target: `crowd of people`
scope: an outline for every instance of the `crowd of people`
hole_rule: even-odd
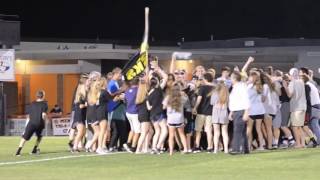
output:
[[[247,154],[253,151],[261,151],[282,148],[294,148],[317,147],[320,143],[320,129],[319,125],[320,113],[320,99],[317,84],[313,79],[313,72],[306,68],[293,68],[287,73],[274,69],[270,66],[264,69],[254,68],[248,68],[255,58],[249,57],[243,68],[236,67],[232,69],[226,66],[221,69],[221,76],[217,78],[215,68],[206,69],[202,66],[197,66],[192,73],[192,79],[187,79],[187,72],[183,69],[175,69],[173,62],[168,73],[158,65],[155,58],[150,61],[151,66],[143,73],[129,81],[123,81],[122,76],[122,70],[118,68],[104,76],[97,72],[82,74],[75,91],[72,107],[72,124],[70,129],[69,144],[72,153],[83,151],[101,154],[118,151],[126,151],[137,154],[147,153],[158,154],[168,152],[171,156],[174,152],[189,153],[197,153],[205,151],[209,153],[217,153],[221,151],[232,155]],[[37,134],[40,143],[41,135],[34,128],[30,128],[24,134],[17,153],[19,154],[26,140],[30,139],[32,130]],[[41,103],[36,111],[44,113],[46,108]],[[33,152],[37,152],[38,144],[36,144]]]

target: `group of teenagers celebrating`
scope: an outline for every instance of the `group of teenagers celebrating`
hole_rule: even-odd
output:
[[[255,58],[249,57],[243,68],[236,67],[232,70],[226,66],[221,69],[221,76],[217,78],[215,68],[206,69],[202,66],[195,67],[191,80],[187,78],[187,72],[183,69],[176,69],[172,61],[168,74],[157,64],[157,58],[152,58],[150,62],[151,66],[143,73],[129,81],[123,81],[121,68],[115,68],[104,77],[98,71],[81,75],[74,94],[71,117],[72,121],[69,138],[69,147],[73,153],[83,151],[101,154],[118,151],[126,151],[137,154],[159,154],[167,152],[171,155],[178,150],[183,154],[203,152],[216,153],[220,151],[234,155],[243,154],[248,154],[252,151],[271,150],[281,148],[293,148],[316,147],[320,144],[320,129],[319,125],[320,113],[320,104],[319,91],[316,83],[313,79],[313,72],[306,68],[293,68],[287,73],[274,69],[270,66],[264,69],[254,68],[249,68]],[[44,100],[44,92],[37,94],[37,100],[31,104],[36,112],[29,113],[30,122],[44,118],[47,107]],[[41,137],[41,131],[42,125],[29,127],[29,122],[16,154],[19,155],[24,144],[35,131],[38,139],[33,152],[37,152]]]

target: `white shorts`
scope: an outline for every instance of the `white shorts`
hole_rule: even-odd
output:
[[[300,127],[304,126],[305,116],[306,111],[295,111],[290,113],[290,118],[291,126],[294,127]]]
[[[138,114],[134,114],[126,113],[127,118],[129,122],[131,130],[132,131],[135,133],[140,133],[141,131],[141,126],[140,122],[138,118]]]

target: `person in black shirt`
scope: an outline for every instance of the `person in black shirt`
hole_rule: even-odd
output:
[[[288,81],[286,82],[289,83],[289,79],[287,75],[283,75],[283,73],[279,71],[276,71],[275,74],[280,80],[281,90],[281,94],[279,97],[281,105],[280,109],[282,121],[281,122],[281,131],[284,133],[285,137],[282,142],[281,147],[282,148],[286,148],[289,146],[293,146],[295,143],[295,141],[289,128],[290,110],[290,98],[289,98],[285,89],[283,85],[284,81]]]
[[[107,124],[108,126],[107,119],[107,106],[108,102],[112,100],[113,97],[110,94],[106,89],[106,85],[107,81],[106,78],[103,77],[99,79],[100,90],[98,103],[96,103],[96,116],[99,123],[100,133],[99,132],[98,143],[98,147],[97,151],[101,153],[103,151],[106,149],[106,142]]]
[[[208,73],[204,73],[204,78],[202,84],[199,88],[198,95],[195,106],[194,106],[193,110],[193,114],[196,115],[195,126],[196,135],[195,148],[195,153],[200,152],[200,142],[202,129],[204,128],[205,131],[207,135],[207,140],[208,146],[207,148],[208,152],[213,152],[212,128],[212,110],[213,108],[210,102],[211,98],[210,94],[212,91],[214,87],[212,83],[213,79],[212,74]]]
[[[50,115],[52,117],[61,117],[62,115],[62,110],[57,103],[52,110],[51,108]]]
[[[154,71],[155,73],[150,80],[150,91],[148,92],[147,103],[147,107],[150,112],[150,118],[154,127],[155,133],[153,137],[152,144],[152,149],[151,154],[159,154],[161,149],[163,146],[165,139],[167,138],[168,132],[166,121],[165,113],[163,109],[162,102],[164,98],[164,91],[163,91],[166,85],[168,77],[166,73],[159,67],[155,67]],[[162,77],[162,81],[161,82],[158,76]]]
[[[80,79],[79,83],[76,89],[75,95],[73,101],[73,120],[71,127],[73,132],[74,132],[76,128],[77,132],[72,145],[70,145],[71,141],[69,144],[72,148],[71,152],[79,152],[79,146],[83,148],[82,141],[86,131],[85,127],[86,113],[86,92],[85,83],[86,79]],[[73,126],[75,127],[73,130]]]
[[[136,150],[136,154],[139,154],[143,152],[143,146],[144,146],[146,150],[149,146],[148,134],[149,135],[150,135],[152,130],[151,123],[149,115],[149,112],[147,108],[146,100],[148,91],[148,87],[146,79],[146,77],[145,76],[140,78],[135,102],[137,106],[138,114],[138,118],[141,124],[141,134],[139,138]]]
[[[101,88],[99,80],[94,80],[96,81],[91,82],[89,87],[89,91],[87,93],[87,106],[86,117],[88,124],[89,125],[90,125],[93,130],[94,135],[90,141],[88,141],[85,147],[87,152],[91,152],[89,151],[96,152],[97,149],[96,144],[96,143],[98,140],[100,132],[99,121],[97,115],[98,115],[97,110],[97,105],[99,104],[99,100],[101,91]],[[101,155],[105,153],[101,151]]]
[[[106,84],[106,79],[102,77],[103,78],[98,78],[91,82],[89,90],[87,96],[87,113],[86,117],[89,125],[90,125],[94,132],[94,135],[91,141],[89,141],[86,145],[86,150],[88,151],[92,150],[97,153],[100,154],[105,154],[106,152],[106,145],[104,141],[105,134],[107,130],[107,105],[110,100],[112,100],[112,96],[105,90]],[[96,142],[98,143],[98,147],[96,147]]]
[[[46,113],[48,109],[48,106],[46,101],[44,101],[45,96],[45,92],[42,90],[36,92],[36,101],[32,102],[28,111],[28,119],[27,124],[18,148],[15,155],[17,156],[21,156],[21,151],[26,141],[30,140],[30,139],[34,133],[36,133],[37,139],[34,147],[31,153],[32,154],[37,154],[41,151],[38,148],[42,138],[42,132],[45,126],[45,119],[47,114]]]
[[[68,132],[69,134],[69,140],[68,145],[71,151],[72,152],[73,152],[74,146],[74,142],[77,137],[76,136],[76,129],[78,138],[82,138],[78,141],[81,142],[77,146],[76,148],[77,150],[79,145],[81,149],[82,147],[82,141],[81,141],[85,132],[85,127],[86,109],[85,105],[86,99],[86,85],[85,85],[88,78],[88,73],[83,73],[85,74],[81,74],[77,87],[74,90],[71,107],[71,115],[70,117],[71,125]],[[78,99],[76,101],[76,94]],[[81,103],[82,104],[82,108],[80,108]],[[79,130],[81,131],[79,134]]]

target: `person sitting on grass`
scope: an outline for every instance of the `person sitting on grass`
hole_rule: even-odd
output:
[[[42,137],[42,132],[45,126],[45,121],[47,114],[48,107],[47,103],[44,99],[45,97],[45,93],[43,90],[39,90],[38,92],[37,90],[36,97],[37,99],[31,103],[30,108],[28,111],[28,117],[27,124],[18,148],[15,155],[20,156],[21,155],[21,151],[26,141],[30,140],[30,139],[34,133],[36,133],[37,139],[34,147],[31,153],[32,154],[38,154],[40,153],[40,149],[38,149],[38,147],[41,141]]]

